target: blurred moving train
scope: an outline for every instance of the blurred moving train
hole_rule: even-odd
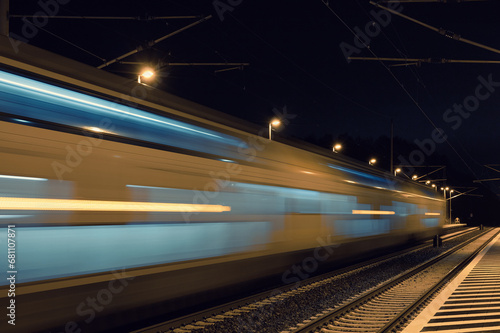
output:
[[[18,53],[14,52],[7,38],[2,38],[0,49],[0,259],[7,262],[7,225],[16,225],[16,331],[91,332],[113,328],[119,323],[124,325],[141,317],[155,316],[210,301],[254,284],[271,276],[278,276],[285,282],[297,282],[314,271],[320,263],[346,261],[415,239],[428,237],[438,232],[443,222],[444,203],[431,188],[405,181],[325,152],[311,152],[253,134],[226,116],[182,99],[27,45],[21,45]],[[7,281],[4,277],[0,290],[3,310],[9,303]],[[2,320],[2,332],[12,328]],[[302,264],[302,271],[290,269]]]

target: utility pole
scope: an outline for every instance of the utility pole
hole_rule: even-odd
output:
[[[391,139],[390,146],[390,171],[391,175],[394,174],[394,129],[393,118],[391,118],[391,136],[390,141]]]

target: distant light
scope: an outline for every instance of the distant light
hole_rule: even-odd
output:
[[[442,214],[438,213],[430,213],[428,212],[424,214],[427,216],[439,216]]]
[[[446,187],[445,190],[448,191],[449,189],[449,187]]]
[[[417,180],[418,179],[418,175],[413,175],[412,178],[413,180]]]
[[[27,177],[21,176],[4,175],[0,175],[0,178],[13,179],[23,180],[36,181],[48,181],[48,179],[44,178]]]
[[[455,191],[452,189],[451,188],[450,193],[453,193]]]
[[[145,78],[150,78],[154,76],[156,74],[151,70],[147,70],[145,71],[140,75]]]
[[[431,182],[432,181],[428,180],[424,183],[427,185],[431,184]]]
[[[444,190],[444,187],[439,188],[442,190]]]
[[[270,121],[269,126],[269,140],[272,140],[272,129],[273,127],[277,127],[281,125],[281,121],[277,118],[274,118]]]
[[[369,160],[369,164],[372,165],[373,165],[378,161],[374,158],[373,158]]]
[[[337,153],[342,149],[342,145],[340,144],[335,144],[333,147],[333,152],[336,152]]]
[[[274,119],[271,121],[271,125],[275,127],[279,126],[281,125],[281,121],[278,119]]]
[[[138,76],[138,83],[139,83],[143,84],[142,79],[146,79],[147,80],[152,78],[155,74],[154,70],[150,68],[145,68]]]
[[[436,184],[434,184],[430,185],[434,188],[436,187]]]
[[[352,214],[369,215],[393,215],[396,213],[393,211],[389,211],[371,210],[352,210]]]

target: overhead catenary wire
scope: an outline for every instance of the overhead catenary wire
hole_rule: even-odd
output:
[[[212,14],[202,18],[201,19],[181,28],[173,32],[159,38],[155,40],[148,42],[146,46],[140,46],[135,49],[120,56],[112,60],[106,62],[96,67],[101,69],[119,61],[123,59],[139,52],[145,49],[145,47],[150,47],[162,41],[188,29],[206,21],[212,18]]]
[[[389,119],[390,117],[386,115],[373,110],[346,96],[306,70],[288,57],[268,42],[262,37],[249,28],[236,18],[230,13],[228,14],[238,23],[248,31],[254,35],[269,47],[275,52],[277,53],[295,67],[308,76],[327,88],[327,89],[331,91],[342,98],[359,107],[369,112]]]
[[[380,0],[377,2],[384,3],[442,3],[446,4],[451,3],[474,2],[478,2],[491,1],[489,0]]]
[[[377,61],[405,61],[409,66],[409,63],[415,64],[426,63],[439,64],[455,63],[459,63],[490,64],[500,64],[500,60],[460,60],[440,58],[404,58],[376,57],[348,57],[349,60],[354,60]],[[399,65],[406,65],[404,63]]]
[[[387,66],[383,62],[379,60],[379,63],[388,71],[391,76],[410,99],[417,108],[424,116],[429,122],[433,128],[441,133],[440,129],[436,125],[419,104],[408,90]],[[330,6],[328,0],[321,0],[323,3],[330,11],[350,32],[375,58],[379,58],[371,48],[362,40],[359,37],[350,27]],[[474,171],[449,141],[446,137],[445,141],[455,153],[464,164],[472,173],[477,180],[479,178]],[[372,3],[373,1],[369,2]]]
[[[435,27],[403,14],[399,12],[389,8],[381,5],[373,1],[370,1],[370,4],[385,10],[393,14],[401,17],[425,27],[438,33],[449,38],[459,41],[481,48],[500,54],[500,50],[495,48],[466,39],[455,33],[444,29]]]
[[[59,39],[88,54],[102,61],[105,61],[105,59],[99,56],[72,42],[48,30],[43,27],[39,27],[37,28]]]
[[[122,17],[118,16],[91,16],[69,15],[52,15],[47,18],[54,19],[76,19],[99,20],[128,20],[147,21],[160,20],[183,19],[198,19],[203,17],[199,15],[173,16],[125,16]],[[21,18],[30,17],[30,15],[13,14],[9,14],[9,18]]]

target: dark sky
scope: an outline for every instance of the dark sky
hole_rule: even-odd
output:
[[[431,121],[446,133],[449,143],[436,144],[437,151],[446,155],[457,168],[480,179],[498,177],[498,173],[491,172],[482,165],[500,163],[499,140],[500,64],[423,64],[419,66],[389,67],[395,63],[372,61],[346,61],[341,45],[355,46],[354,36],[348,29],[365,32],[368,26],[373,32],[368,43],[372,53],[362,45],[354,56],[374,57],[459,59],[476,60],[500,60],[499,54],[451,39],[395,15],[385,16],[382,24],[374,23],[374,14],[382,11],[365,0],[347,0],[329,1],[329,7],[321,0],[294,1],[234,0],[207,1],[195,0],[100,0],[58,0],[64,3],[57,6],[57,15],[100,16],[132,16],[213,15],[212,19],[161,42],[153,47],[125,60],[149,62],[154,65],[163,62],[247,62],[251,65],[245,69],[215,73],[215,67],[182,67],[164,66],[161,71],[162,89],[263,126],[273,117],[273,108],[287,108],[288,113],[296,115],[280,135],[299,137],[348,134],[352,136],[373,137],[389,135],[390,119],[394,120],[395,135],[410,141],[431,139],[434,128]],[[29,43],[95,66],[116,57],[191,23],[197,19],[169,20],[75,20],[51,18],[44,22],[37,34],[29,38]],[[499,0],[461,3],[407,3],[396,6],[402,13],[436,27],[452,31],[472,41],[500,49]],[[11,1],[11,14],[26,15],[28,20],[41,9],[37,1]],[[133,77],[138,69],[133,65],[113,64],[105,70]],[[19,18],[11,18],[11,32],[23,37],[26,22]],[[462,115],[447,110],[468,101],[473,112],[463,111]],[[478,88],[482,100],[478,100],[476,89],[482,82],[480,78],[499,83],[488,88]],[[224,12],[222,21],[219,14],[224,6],[231,9]]]

